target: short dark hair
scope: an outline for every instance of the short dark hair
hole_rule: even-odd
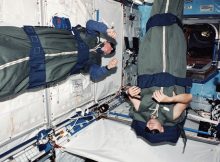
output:
[[[107,40],[108,44],[109,42],[112,48],[112,50],[110,54],[112,54],[116,51],[116,47],[114,43],[108,41]]]

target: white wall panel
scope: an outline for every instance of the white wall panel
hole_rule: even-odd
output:
[[[45,101],[44,90],[38,90],[40,91],[32,92],[28,92],[20,95],[12,99],[2,102],[0,102],[0,131],[0,144],[0,150],[2,145],[9,140],[14,140],[18,138],[22,138],[17,144],[24,141],[28,139],[29,138],[23,138],[29,136],[32,132],[33,136],[30,137],[32,137],[38,133],[36,132],[33,134],[34,131],[44,127],[46,125],[47,121],[46,114]]]
[[[95,9],[100,11],[99,12],[99,20],[105,23],[110,26],[109,27],[113,26],[117,33],[116,42],[117,40],[116,53],[113,57],[116,57],[118,60],[118,64],[117,68],[116,73],[113,74],[97,84],[96,89],[96,98],[97,100],[114,93],[118,91],[121,86],[122,70],[122,58],[123,48],[122,44],[123,36],[123,7],[121,3],[110,0],[95,0]],[[102,62],[103,65],[107,65],[109,61],[112,58],[104,58],[103,57]]]
[[[46,17],[46,21],[45,23],[50,26],[52,25],[51,21],[52,17],[56,15],[59,16],[63,17],[67,17],[70,19],[72,26],[76,26],[76,25],[80,24],[83,26],[85,26],[85,24],[88,19],[92,19],[94,13],[93,4],[93,0],[47,0],[46,3],[46,8],[45,13]]]
[[[90,80],[89,76],[85,76],[80,74],[78,75],[70,76],[67,80],[50,88],[49,89],[49,97],[50,99],[49,106],[51,110],[51,120],[58,120],[56,119],[65,115],[63,120],[64,120],[69,117],[70,117],[71,113],[69,113],[78,107],[79,107],[87,103],[93,102],[94,100],[94,86],[92,82]]]
[[[33,25],[39,25],[41,20],[40,11],[40,0],[0,0],[0,25],[3,26],[9,26],[7,25],[14,26]]]
[[[8,109],[8,107],[4,106],[3,107],[1,103],[0,117],[0,121],[2,124],[0,126],[2,128],[0,129],[5,131],[1,131],[0,132],[0,140],[1,142],[6,140],[10,138],[12,134],[11,135],[12,126],[10,112]]]

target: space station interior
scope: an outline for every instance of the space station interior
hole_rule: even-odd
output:
[[[132,86],[138,86],[139,70],[138,65],[140,64],[139,51],[143,50],[142,44],[146,39],[146,24],[154,11],[159,10],[153,5],[160,4],[169,11],[169,5],[175,4],[177,0],[31,0],[0,0],[0,76],[1,80],[0,91],[0,161],[9,162],[56,162],[148,162],[187,162],[220,162],[220,76],[219,72],[220,66],[220,0],[178,0],[178,3],[184,1],[181,31],[186,42],[186,77],[191,79],[192,85],[186,87],[186,92],[192,94],[192,100],[188,106],[184,127],[185,136],[180,136],[176,143],[151,144],[143,138],[138,136],[131,127],[132,119],[130,113],[133,106],[129,99],[127,89]],[[16,31],[27,25],[35,28],[42,27],[47,36],[38,34],[39,38],[50,39],[55,38],[55,44],[65,40],[68,34],[56,40],[57,33],[48,33],[54,26],[54,17],[59,18],[62,23],[68,20],[73,28],[79,24],[85,28],[87,20],[94,20],[106,24],[108,28],[114,29],[117,34],[115,40],[116,50],[112,57],[107,56],[101,57],[101,65],[106,66],[113,56],[118,60],[117,66],[111,74],[98,82],[92,81],[88,73],[63,74],[68,70],[72,57],[77,57],[74,52],[68,52],[69,45],[64,46],[64,52],[59,52],[59,45],[41,41],[41,44],[45,46],[46,68],[55,68],[50,71],[46,75],[53,75],[55,82],[51,81],[44,85],[28,88],[27,78],[19,79],[27,75],[24,66],[28,66],[29,58],[23,54],[29,46],[26,41],[23,47],[11,42],[18,37],[20,42],[27,38],[20,34],[9,32],[11,28]],[[7,49],[10,43],[10,51],[14,53],[7,58],[4,54]],[[167,41],[166,34],[161,34],[161,41],[174,42],[179,40]],[[180,38],[174,34],[179,28],[177,24],[173,34],[168,35],[173,38]],[[145,64],[152,63],[150,56]],[[155,46],[159,47],[162,43],[158,41]],[[169,49],[173,44],[163,47]],[[176,60],[178,60],[179,54],[175,54]],[[178,51],[180,47],[172,47]],[[51,78],[46,76],[47,80]]]

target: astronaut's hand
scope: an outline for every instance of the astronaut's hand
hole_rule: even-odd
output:
[[[133,86],[131,87],[127,90],[128,95],[132,97],[139,96],[139,95],[141,91],[141,89],[139,87]]]
[[[114,29],[108,28],[107,31],[106,31],[108,36],[114,39],[116,38],[116,33]]]
[[[152,98],[154,98],[157,102],[162,103],[167,103],[172,101],[172,98],[166,95],[160,90],[157,90],[153,93]]]
[[[112,58],[109,62],[107,66],[108,69],[111,69],[116,67],[118,62],[119,61],[115,58]]]

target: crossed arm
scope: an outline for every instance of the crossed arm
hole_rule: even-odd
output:
[[[153,93],[152,98],[154,99],[159,103],[175,103],[173,113],[173,118],[174,120],[180,116],[182,112],[186,109],[187,105],[191,102],[192,98],[192,95],[190,94],[185,94],[187,93],[181,94],[175,95],[175,94],[172,96],[168,96],[164,94],[161,90],[157,90]],[[128,89],[129,98],[133,104],[135,109],[138,111],[141,102],[142,101],[136,98],[141,98],[140,94],[141,90],[139,87],[133,86]]]
[[[152,96],[157,102],[162,103],[176,103],[173,108],[173,120],[177,119],[187,107],[190,102],[191,102],[192,98],[192,94],[188,94],[184,93],[185,94],[179,94],[177,95],[173,94],[173,96],[169,96],[165,95],[162,91],[158,90],[156,90],[153,94],[153,96]]]
[[[169,103],[177,103],[188,104],[192,99],[192,95],[190,94],[185,94],[187,93],[175,95],[174,93],[174,95],[170,97],[166,95],[160,90],[156,90],[153,94],[152,98],[153,97],[157,102],[164,103],[162,102]]]

